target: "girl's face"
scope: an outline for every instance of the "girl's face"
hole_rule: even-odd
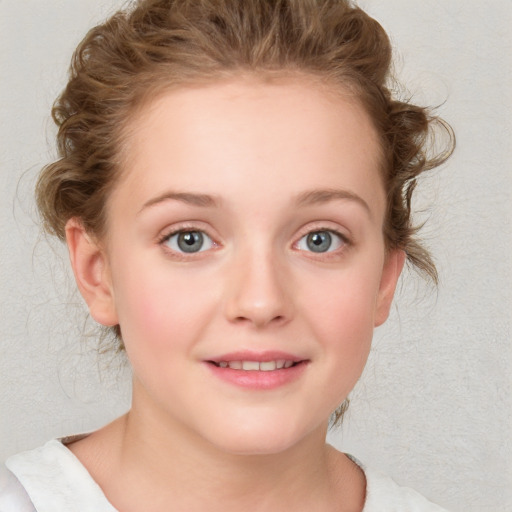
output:
[[[88,259],[95,282],[85,294],[94,318],[105,324],[120,324],[125,346],[134,371],[133,412],[142,418],[209,443],[231,453],[274,453],[287,449],[309,435],[324,433],[330,413],[345,399],[362,372],[369,351],[374,326],[385,321],[403,260],[402,252],[386,253],[382,233],[386,202],[379,170],[379,151],[376,134],[364,110],[349,96],[336,95],[307,81],[292,80],[270,83],[241,80],[169,92],[155,100],[131,125],[124,171],[108,203],[108,237],[105,250]]]

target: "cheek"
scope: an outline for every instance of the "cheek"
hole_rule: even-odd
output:
[[[315,316],[318,320],[316,324],[321,328],[337,331],[346,335],[352,333],[356,336],[362,332],[373,332],[373,328],[376,309],[376,299],[379,287],[379,276],[369,268],[365,273],[361,272],[342,271],[323,280],[322,285],[312,287],[306,298],[308,303],[307,307]]]
[[[195,279],[180,273],[170,273],[168,269],[160,269],[155,265],[146,265],[147,269],[143,272],[121,273],[117,277],[117,283],[115,301],[120,325],[127,350],[131,346],[139,345],[141,350],[150,346],[153,351],[171,350],[177,346],[190,343],[199,336],[205,319],[209,318],[214,301],[209,290],[204,287],[201,279]]]
[[[310,293],[304,295],[304,300],[301,307],[309,327],[318,341],[323,345],[325,362],[337,384],[343,388],[342,393],[348,392],[359,377],[365,365],[371,345],[374,329],[376,306],[376,297],[379,289],[380,273],[376,265],[356,271],[341,271],[322,280],[322,286],[312,287]]]

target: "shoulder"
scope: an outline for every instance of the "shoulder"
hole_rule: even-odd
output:
[[[447,512],[446,510],[428,500],[416,491],[408,487],[404,487],[399,485],[390,478],[380,473],[361,466],[365,474],[367,483],[365,506],[362,512]]]
[[[18,490],[32,504],[32,508],[2,508],[3,503],[0,499],[0,512],[68,512],[72,510],[77,512],[94,510],[96,512],[116,512],[106,499],[100,488],[77,458],[59,441],[53,440],[41,447],[15,455],[6,461],[7,475],[13,486],[12,479],[17,482]]]
[[[24,488],[14,474],[10,471],[4,465],[0,465],[0,512],[35,512],[35,509],[29,497]]]

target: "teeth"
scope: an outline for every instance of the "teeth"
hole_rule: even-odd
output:
[[[242,364],[242,369],[248,371],[255,371],[260,369],[260,365],[258,362],[252,361],[243,361]]]
[[[259,369],[262,371],[271,371],[276,369],[276,362],[274,361],[270,361],[268,362],[261,362],[259,365]]]
[[[228,361],[230,362],[222,361],[217,363],[218,366],[222,368],[229,368],[237,370],[252,371],[270,371],[289,368],[294,365],[294,362],[290,360],[278,360],[274,361],[267,361],[263,362],[253,361]]]

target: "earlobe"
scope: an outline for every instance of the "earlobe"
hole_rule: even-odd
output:
[[[390,252],[387,256],[384,265],[377,299],[375,321],[375,326],[378,326],[384,323],[388,317],[391,305],[394,295],[397,283],[404,265],[406,257],[405,252],[397,249]]]
[[[87,304],[91,315],[98,323],[107,326],[117,325],[118,321],[116,313],[109,266],[105,253],[97,242],[90,236],[77,218],[72,218],[65,224],[66,239],[73,271],[80,292]]]

